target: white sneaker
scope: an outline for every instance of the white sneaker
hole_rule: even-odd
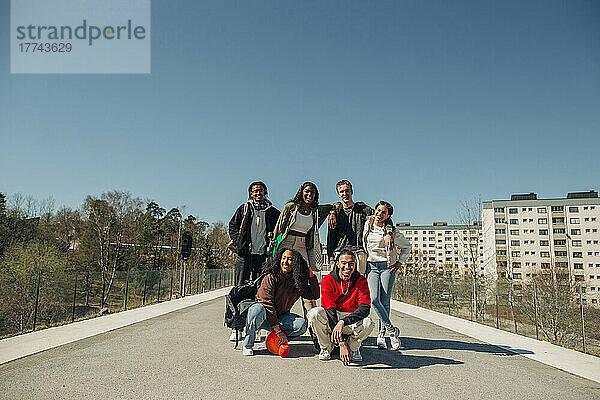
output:
[[[233,329],[229,338],[229,341],[234,342],[236,341],[236,331],[237,330]],[[244,338],[243,331],[239,331],[239,340],[241,340]]]
[[[241,353],[245,356],[253,356],[254,353],[252,348],[249,348],[243,347],[243,352]]]
[[[256,337],[255,342],[259,342],[263,341],[262,329],[260,329],[256,331]]]
[[[393,332],[390,333],[390,337],[391,349],[394,350],[398,350],[401,346],[400,334],[400,330],[396,327],[395,327]]]
[[[330,350],[326,348],[322,348],[320,351],[319,356],[319,360],[323,361],[330,360],[331,356]]]
[[[379,333],[376,340],[377,347],[380,349],[387,349],[387,344],[385,338],[385,332]]]
[[[357,351],[351,351],[351,360],[354,362],[362,362],[363,360],[363,358],[360,352],[360,349],[355,350]]]

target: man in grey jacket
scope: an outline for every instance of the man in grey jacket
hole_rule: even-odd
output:
[[[342,202],[342,207],[337,207],[330,212],[330,216],[335,222],[329,224],[327,240],[327,250],[329,259],[333,260],[342,250],[347,249],[355,253],[358,259],[357,269],[362,276],[366,271],[366,254],[363,248],[363,230],[367,216],[374,214],[374,210],[367,205],[361,202],[354,202],[352,198],[353,192],[352,185],[350,181],[344,179],[336,183],[336,191]],[[391,249],[393,246],[393,234],[394,228],[391,222],[385,225],[386,237],[386,245]]]

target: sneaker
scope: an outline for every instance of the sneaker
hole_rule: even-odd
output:
[[[229,338],[229,341],[234,342],[236,341],[236,331],[237,330],[233,329]],[[244,336],[243,335],[243,331],[238,331],[239,333],[239,340],[242,340]]]
[[[377,347],[380,349],[387,349],[387,344],[385,338],[385,332],[380,332],[376,340]]]
[[[243,352],[241,353],[245,356],[253,356],[254,354],[253,350],[254,349],[250,348],[243,347]]]
[[[321,349],[318,358],[319,356],[319,360],[323,361],[330,360],[331,358],[331,354],[329,349],[325,348],[323,349]]]
[[[262,329],[260,329],[256,331],[256,336],[255,340],[256,342],[260,342],[263,341]]]
[[[363,360],[363,358],[360,352],[360,349],[355,350],[357,351],[351,351],[351,360],[354,362],[362,362]]]
[[[393,350],[397,350],[401,347],[400,332],[400,331],[396,326],[393,331],[390,334],[391,349]]]

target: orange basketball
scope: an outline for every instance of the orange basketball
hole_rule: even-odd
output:
[[[273,354],[279,355],[282,357],[287,357],[289,354],[289,345],[285,344],[281,346],[279,344],[279,339],[275,332],[271,332],[268,336],[266,340],[266,346],[268,351]]]
[[[273,354],[279,354],[279,339],[275,332],[271,332],[268,336],[266,340],[266,346],[268,351]]]

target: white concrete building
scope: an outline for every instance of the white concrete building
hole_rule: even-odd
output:
[[[486,274],[498,274],[512,278],[514,284],[525,283],[542,271],[554,269],[558,275],[581,284],[584,292],[584,302],[598,305],[600,297],[600,200],[596,191],[568,193],[567,198],[551,199],[538,199],[536,194],[512,195],[510,200],[495,200],[482,202],[483,256]]]
[[[407,261],[406,265],[409,272],[423,274],[452,274],[456,276],[471,275],[471,271],[474,265],[480,277],[484,275],[483,244],[481,223],[477,221],[472,225],[449,225],[445,222],[436,222],[429,226],[411,226],[409,222],[400,222],[395,225],[413,245],[410,257]]]

